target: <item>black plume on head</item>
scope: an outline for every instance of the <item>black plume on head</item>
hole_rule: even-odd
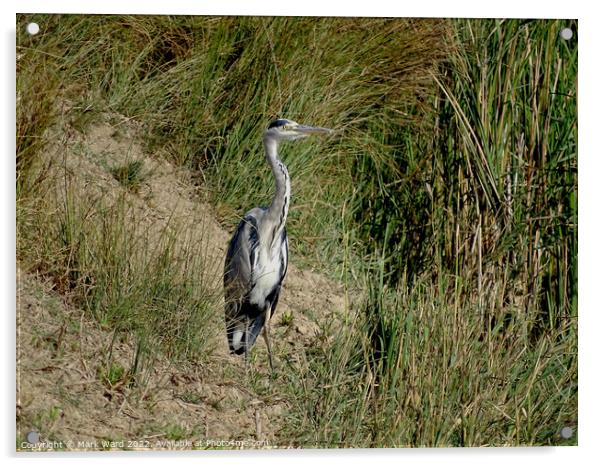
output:
[[[274,121],[268,126],[268,129],[274,128],[275,127],[279,127],[284,125],[287,124],[288,120],[284,119],[278,119]]]

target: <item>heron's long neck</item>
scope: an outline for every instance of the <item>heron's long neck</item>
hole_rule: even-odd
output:
[[[272,201],[266,212],[268,221],[265,223],[269,231],[262,232],[267,235],[270,247],[277,238],[279,238],[285,225],[288,213],[290,197],[290,180],[287,168],[282,161],[278,158],[277,149],[277,143],[274,139],[268,138],[264,138],[264,144],[267,161],[271,168],[275,179],[276,191]]]

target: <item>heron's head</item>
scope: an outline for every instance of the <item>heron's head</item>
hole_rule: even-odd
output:
[[[265,137],[273,139],[277,141],[294,140],[314,134],[329,134],[333,130],[326,128],[309,126],[300,124],[291,120],[285,119],[277,119],[271,123],[265,133]]]

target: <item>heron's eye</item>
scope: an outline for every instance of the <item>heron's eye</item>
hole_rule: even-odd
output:
[[[290,129],[290,125],[284,124],[282,127],[283,130],[287,130]]]

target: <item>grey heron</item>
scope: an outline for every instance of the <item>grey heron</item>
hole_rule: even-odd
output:
[[[288,265],[288,239],[286,229],[286,224],[291,194],[289,174],[286,165],[278,158],[278,147],[280,142],[294,140],[314,134],[322,134],[331,133],[331,129],[302,125],[287,119],[277,119],[269,125],[263,136],[265,156],[275,179],[275,194],[269,207],[255,207],[247,212],[238,225],[230,241],[225,260],[224,273],[225,315],[227,335],[230,352],[240,355],[244,353],[247,364],[249,351],[262,331],[267,347],[271,371],[274,371],[269,333],[269,322],[276,309],[282,284],[286,274]]]

